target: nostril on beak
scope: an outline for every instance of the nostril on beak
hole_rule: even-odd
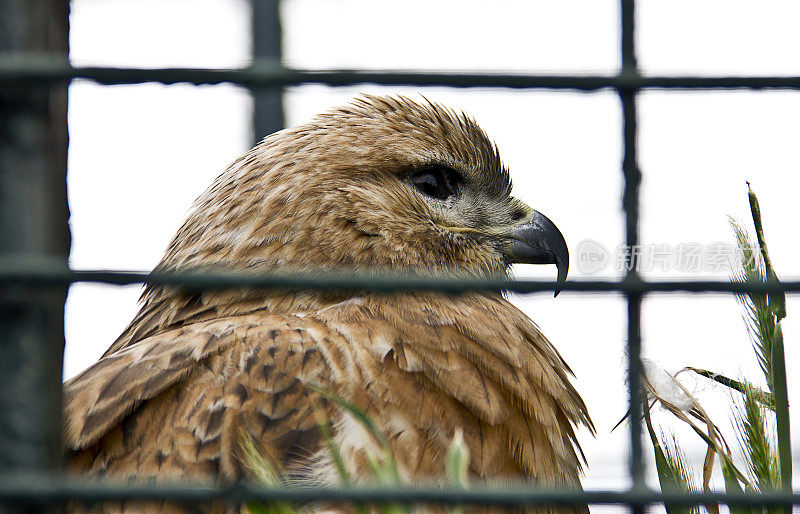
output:
[[[511,218],[513,222],[519,221],[526,217],[527,214],[524,209],[520,208],[516,208],[512,211],[511,216]]]

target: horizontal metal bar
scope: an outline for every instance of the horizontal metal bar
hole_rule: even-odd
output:
[[[384,275],[358,273],[328,273],[316,275],[303,274],[255,273],[208,271],[152,272],[89,270],[73,270],[47,259],[36,261],[7,258],[0,260],[0,284],[50,285],[87,282],[123,285],[146,283],[153,285],[183,286],[199,290],[233,288],[237,287],[295,289],[395,292],[407,290],[458,293],[472,291],[509,291],[519,293],[529,293],[555,291],[616,292],[628,294],[644,294],[656,292],[719,293],[747,293],[800,292],[800,280],[790,280],[779,283],[714,281],[710,280],[680,281],[650,281],[627,278],[620,280],[597,280],[557,282],[528,279],[479,278],[471,279],[394,274]]]
[[[259,60],[246,67],[234,69],[160,68],[137,68],[74,66],[64,59],[50,56],[0,53],[0,83],[53,82],[86,79],[103,84],[129,84],[145,82],[207,84],[234,83],[252,88],[279,87],[313,83],[341,86],[369,83],[387,85],[444,86],[466,88],[481,87],[492,88],[537,89],[592,91],[603,89],[675,89],[680,90],[733,89],[800,89],[800,76],[743,76],[711,77],[643,76],[631,71],[607,75],[554,75],[498,73],[405,71],[353,70],[301,70],[288,68],[276,62]]]
[[[426,503],[488,505],[518,505],[550,504],[559,505],[590,504],[624,504],[643,505],[661,503],[680,505],[693,505],[713,503],[737,504],[751,506],[770,506],[800,504],[800,494],[778,493],[762,494],[690,493],[664,493],[646,490],[632,491],[582,491],[476,487],[468,490],[448,488],[310,488],[286,487],[278,488],[249,484],[239,484],[229,487],[206,485],[101,482],[61,476],[15,475],[0,478],[0,501],[42,504],[77,499],[90,502],[117,500],[160,500],[195,503],[222,500],[237,502],[253,501],[306,503],[324,501],[362,503],[394,502],[399,503]]]
[[[240,69],[153,68],[149,69],[110,67],[73,67],[67,61],[41,56],[0,56],[0,82],[45,82],[86,79],[105,84],[124,84],[145,82],[207,84],[234,83],[253,88],[293,86],[308,83],[320,83],[335,86],[344,86],[367,83],[391,85],[528,88],[569,89],[586,91],[614,87],[616,78],[612,76],[539,76],[507,74],[422,72],[402,71],[369,71],[339,70],[317,71],[291,69],[270,61],[256,61],[251,65]]]

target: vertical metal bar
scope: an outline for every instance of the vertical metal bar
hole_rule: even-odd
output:
[[[623,71],[637,71],[637,62],[635,52],[635,16],[634,14],[635,4],[634,0],[621,0],[621,47],[622,67]]]
[[[19,86],[4,85],[0,90],[0,257],[11,256],[33,259],[56,258],[66,263],[70,243],[66,189],[67,145],[67,84],[39,85],[33,83]],[[61,417],[61,385],[64,338],[63,322],[66,287],[3,286],[0,290],[0,472],[46,471],[58,468],[62,462]],[[0,51],[48,52],[68,56],[68,0],[33,2],[26,0],[0,0]]]
[[[266,59],[280,61],[282,54],[282,33],[279,9],[280,0],[252,0],[252,27],[253,57],[257,59]],[[265,136],[283,128],[285,123],[281,88],[253,89],[254,104],[253,123],[253,131],[254,141],[259,141]]]
[[[637,108],[636,101],[637,89],[633,87],[622,87],[618,90],[621,100],[623,119],[623,142],[624,146],[623,167],[625,186],[622,202],[626,220],[626,244],[628,248],[627,279],[638,280],[638,260],[639,188],[641,176],[637,161]],[[642,294],[627,294],[628,336],[630,425],[630,473],[633,489],[645,488],[645,468],[643,456],[641,412],[641,314]],[[622,73],[637,74],[637,65],[635,50],[635,23],[634,0],[621,0],[621,41]]]

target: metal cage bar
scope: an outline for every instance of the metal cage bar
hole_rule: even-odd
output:
[[[252,32],[253,58],[279,62],[282,54],[282,31],[279,10],[280,0],[251,0],[252,12]],[[251,89],[254,103],[253,110],[253,142],[258,142],[266,135],[283,128],[285,123],[284,116],[282,89],[262,86]]]
[[[740,506],[780,506],[800,503],[800,495],[779,492],[767,494],[693,493],[665,493],[645,490],[637,491],[582,491],[476,487],[468,490],[449,488],[393,488],[375,487],[339,488],[265,487],[244,483],[225,488],[206,484],[157,484],[101,482],[58,476],[38,475],[0,476],[0,500],[32,504],[47,504],[78,498],[88,502],[114,500],[161,499],[183,503],[198,503],[222,500],[238,502],[251,501],[307,503],[331,501],[361,504],[382,502],[403,503],[431,503],[449,505],[502,505],[506,506],[591,504],[596,505],[636,505],[641,506],[666,503],[677,505],[697,505],[713,503],[724,503]]]
[[[15,255],[66,260],[70,243],[66,187],[67,159],[67,84],[35,84],[30,87],[10,83],[0,89],[0,256]],[[58,469],[61,464],[61,375],[64,340],[64,302],[67,294],[66,283],[45,288],[16,283],[0,287],[0,433],[0,469],[17,471],[44,471]],[[21,2],[14,0],[0,0],[0,50],[52,52],[66,59],[68,0],[42,2]]]
[[[268,274],[253,274],[209,271],[151,272],[88,270],[70,270],[62,261],[0,258],[0,284],[59,285],[82,282],[119,285],[142,284],[180,286],[199,290],[243,287],[329,290],[395,292],[405,290],[429,291],[434,290],[449,293],[461,293],[469,291],[508,291],[523,294],[542,292],[563,291],[634,294],[695,293],[800,293],[800,279],[780,282],[734,282],[710,280],[676,281],[629,279],[555,282],[532,279],[476,279],[448,278],[401,274],[383,275],[348,273],[313,275],[272,273]]]
[[[642,292],[627,292],[627,330],[629,405],[630,454],[629,469],[632,491],[645,490],[645,475],[646,471],[642,443],[642,417],[638,414],[641,410],[641,318]],[[631,249],[637,248],[639,241],[639,190],[641,175],[637,161],[637,87],[631,86],[617,88],[621,103],[623,130],[623,154],[622,167],[624,182],[624,189],[622,203],[625,219],[626,246]],[[638,71],[635,50],[635,16],[633,0],[620,0],[621,28],[621,76],[636,75]],[[639,280],[638,267],[638,253],[631,251],[626,256],[626,278],[630,283]],[[631,504],[633,513],[643,512],[643,505]]]
[[[231,69],[165,68],[142,68],[74,66],[62,57],[38,53],[0,53],[0,84],[58,82],[84,79],[108,85],[154,82],[166,84],[185,83],[200,85],[231,83],[250,88],[291,86],[311,83],[338,86],[365,84],[417,86],[444,86],[458,88],[475,88],[542,89],[588,91],[625,88],[683,90],[749,89],[755,90],[774,89],[800,89],[800,76],[690,76],[682,77],[642,75],[636,72],[601,75],[572,75],[428,72],[372,70],[305,70],[289,68],[273,60],[256,60],[248,67]]]

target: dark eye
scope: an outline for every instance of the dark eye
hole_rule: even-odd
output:
[[[460,181],[460,177],[457,172],[444,168],[437,167],[435,168],[429,168],[416,172],[410,177],[410,181],[413,186],[422,193],[433,198],[440,200],[444,200],[455,194]]]

